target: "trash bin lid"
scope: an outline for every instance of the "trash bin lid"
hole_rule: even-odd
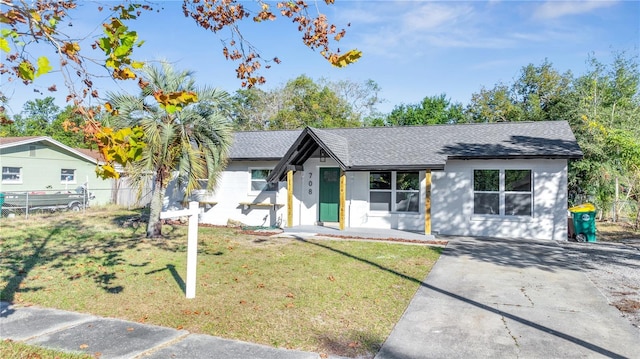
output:
[[[590,203],[584,203],[586,204],[582,204],[569,208],[569,211],[575,213],[588,212],[592,212],[596,211],[596,209],[594,205]]]

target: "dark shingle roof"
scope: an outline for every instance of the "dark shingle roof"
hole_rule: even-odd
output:
[[[580,158],[582,153],[567,122],[561,121],[551,121],[549,122],[521,122],[401,127],[381,127],[350,129],[329,129],[323,130],[345,138],[349,145],[350,162],[345,165],[352,168],[386,166],[443,166],[448,158],[523,158],[531,157]]]
[[[316,136],[316,140],[324,145],[325,150],[329,152],[332,158],[339,162],[341,165],[346,166],[350,163],[349,158],[349,143],[347,138],[334,133],[330,131],[323,130],[317,129],[313,129],[311,134]]]
[[[315,144],[305,145],[311,140],[332,155],[344,170],[401,169],[442,169],[448,159],[531,158],[582,158],[582,153],[567,121],[549,121],[547,122],[522,122],[396,127],[349,128],[339,129],[321,129],[308,128],[303,131],[273,172],[272,178],[281,177],[289,164],[302,164],[313,151]]]
[[[263,131],[235,132],[234,139],[230,152],[229,158],[233,160],[242,160],[281,159],[303,130],[290,130],[286,131]]]

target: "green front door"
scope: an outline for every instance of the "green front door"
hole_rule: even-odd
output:
[[[340,168],[320,168],[319,195],[319,222],[338,222],[339,218],[340,181],[339,183],[340,173]]]

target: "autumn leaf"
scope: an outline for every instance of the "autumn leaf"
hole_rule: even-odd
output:
[[[136,75],[130,69],[126,67],[122,69],[118,68],[114,70],[113,75],[112,73],[113,78],[123,80],[136,78]]]
[[[128,326],[127,331],[134,331],[134,328],[130,327],[129,328]]]
[[[331,275],[326,279],[329,279],[330,281],[334,281],[337,279],[332,275]]]
[[[75,56],[76,53],[80,51],[80,47],[77,43],[67,42],[65,43],[64,43],[61,49],[61,53],[62,52],[68,56]]]
[[[339,68],[342,68],[357,61],[362,55],[362,52],[354,49],[349,51],[341,56],[330,57],[329,60],[332,65]]]
[[[21,62],[19,66],[18,67],[18,74],[21,79],[28,81],[32,81],[34,78],[34,68],[32,64],[28,61],[24,60],[26,61]]]
[[[11,50],[9,46],[9,42],[4,38],[0,38],[0,50],[1,50],[8,53]]]
[[[100,177],[104,179],[112,178],[117,179],[121,176],[119,174],[112,165],[103,165],[98,167],[96,170],[96,174]]]
[[[87,344],[82,344],[78,347],[81,349],[85,349],[89,347]]]
[[[289,293],[285,296],[288,298],[294,298],[295,296],[291,293]]]

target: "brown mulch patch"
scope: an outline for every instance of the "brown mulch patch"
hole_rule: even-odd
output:
[[[358,237],[341,235],[323,234],[320,236],[325,237],[345,239],[354,239],[365,240],[394,242],[407,243],[423,244],[432,245],[437,245],[446,246],[448,243],[448,241],[442,240],[418,240],[398,238],[391,238],[393,237],[385,238],[376,238]]]
[[[616,308],[622,312],[630,313],[634,313],[635,312],[640,311],[640,301],[625,298],[613,303],[612,303]]]

